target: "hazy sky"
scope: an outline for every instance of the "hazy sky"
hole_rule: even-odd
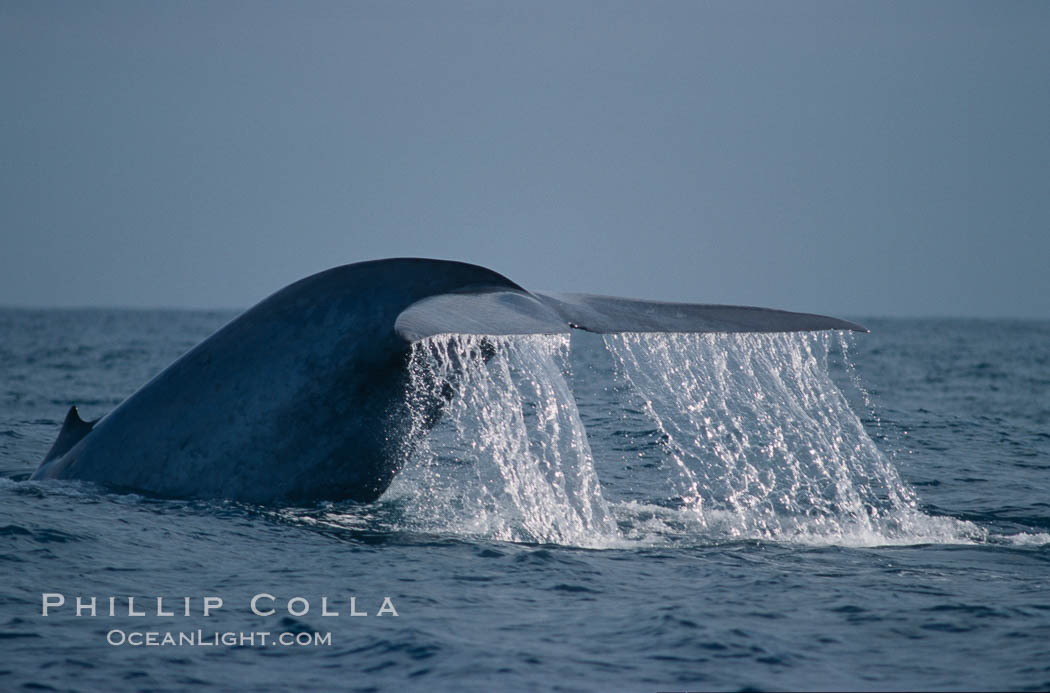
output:
[[[447,257],[486,265],[531,288],[678,300],[749,304],[843,315],[953,315],[1050,317],[1050,2],[528,2],[265,2],[0,1],[0,305],[248,306],[295,279],[334,265],[389,256]]]

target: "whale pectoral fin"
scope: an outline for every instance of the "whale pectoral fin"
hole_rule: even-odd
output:
[[[86,422],[81,419],[76,406],[71,406],[68,412],[62,427],[55,442],[42,462],[48,462],[65,454],[91,431],[96,422]]]
[[[869,331],[861,325],[832,317],[754,307],[660,302],[584,294],[551,294],[535,293],[536,297],[549,306],[574,328],[600,333],[645,332],[669,333],[740,332],[782,332],[832,330]]]
[[[500,288],[491,290],[483,289],[432,295],[411,305],[398,315],[394,327],[398,335],[410,342],[441,334],[510,335],[569,333],[569,325],[555,310],[527,292]]]

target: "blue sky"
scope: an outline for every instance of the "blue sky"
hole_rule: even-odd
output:
[[[339,264],[391,256],[439,257],[482,263],[531,288],[675,300],[758,305],[855,317],[952,315],[1050,317],[1050,3],[1040,2],[53,2],[0,0],[0,80],[4,95],[0,148],[0,305],[246,307],[299,277]]]

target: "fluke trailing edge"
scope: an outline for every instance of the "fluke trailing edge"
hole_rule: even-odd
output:
[[[404,458],[409,412],[408,364],[411,343],[438,334],[508,335],[566,333],[572,328],[598,332],[772,332],[822,330],[866,330],[858,325],[831,317],[747,307],[653,302],[591,295],[532,293],[487,268],[458,262],[424,259],[387,259],[337,267],[295,282],[246,311],[169,366],[103,418],[84,423],[73,406],[55,442],[32,478],[84,479],[124,489],[180,498],[225,498],[260,503],[326,500],[373,501],[387,489]],[[429,404],[437,421],[442,402]]]

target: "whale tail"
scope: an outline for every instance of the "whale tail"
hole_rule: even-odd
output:
[[[857,324],[825,316],[749,307],[657,302],[594,295],[533,293],[493,270],[465,263],[417,258],[396,258],[340,266],[299,280],[258,303],[192,349],[98,421],[86,422],[72,406],[52,448],[31,478],[76,478],[169,497],[221,497],[256,503],[351,499],[369,503],[384,492],[404,462],[406,445],[409,368],[413,344],[437,334],[496,335],[569,334],[572,329],[603,333],[636,332],[773,332],[823,330],[867,330]],[[442,388],[425,402],[428,426],[436,422],[451,394]],[[216,427],[213,412],[224,412],[225,425]]]
[[[831,330],[869,331],[857,323],[827,316],[755,307],[650,301],[588,294],[559,294],[535,293],[505,286],[474,287],[468,290],[432,295],[410,305],[397,316],[394,327],[398,335],[410,342],[440,334],[505,335],[568,333],[571,328],[597,333],[704,333],[783,332]]]
[[[783,332],[833,330],[869,331],[857,323],[826,316],[756,307],[650,301],[588,294],[537,294],[541,301],[550,306],[574,328],[597,333],[649,332],[654,333],[700,333]]]

